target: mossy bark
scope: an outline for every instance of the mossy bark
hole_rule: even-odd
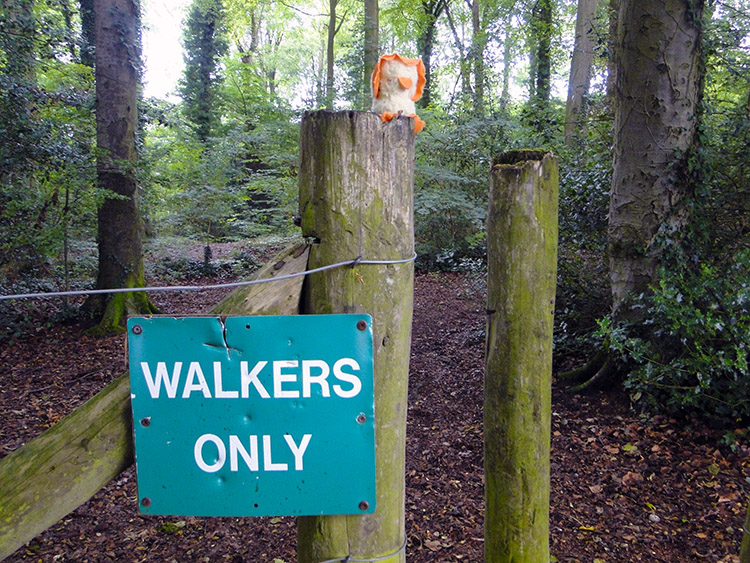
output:
[[[413,206],[414,133],[411,119],[398,119],[384,125],[376,114],[364,112],[335,112],[322,111],[305,114],[301,132],[300,201],[303,234],[318,241],[311,249],[309,269],[360,257],[375,260],[397,260],[413,256]],[[372,515],[304,517],[298,520],[298,562],[307,563],[346,557],[364,559],[394,554],[387,562],[404,562],[404,483],[408,369],[413,301],[413,262],[390,265],[366,265],[333,269],[308,276],[303,294],[303,313],[368,313],[373,316],[376,437],[377,508]]]
[[[93,496],[133,461],[132,425],[129,378],[126,373],[54,426],[0,461],[0,561]],[[266,283],[238,288],[211,310],[212,314],[257,315],[262,314],[297,315],[303,276],[284,283]],[[258,272],[256,279],[271,277],[272,270],[276,277],[306,270],[307,246],[295,244],[276,256],[272,262]]]
[[[233,291],[211,310],[213,314],[230,314],[235,316],[250,315],[293,315],[298,313],[304,277],[304,275],[280,281],[244,286],[240,287]],[[293,274],[297,274],[306,271],[310,246],[302,243],[290,246],[278,254],[255,275],[256,279],[271,279]]]
[[[743,534],[740,553],[740,563],[750,563],[750,532],[747,531],[750,530],[750,501],[747,508],[745,520],[743,527]]]
[[[500,156],[493,161],[488,222],[488,311],[484,415],[485,457],[485,559],[486,563],[507,562],[545,563],[549,561],[549,479],[552,337],[556,281],[558,172],[556,158],[540,151],[514,151]]]
[[[130,395],[127,374],[118,379],[81,407],[29,443],[16,450],[0,461],[0,560],[11,554],[19,547],[94,495],[97,491],[133,462],[133,450],[131,432]]]
[[[144,286],[144,270],[142,252],[142,236],[143,228],[138,203],[136,131],[138,126],[138,77],[140,62],[140,49],[138,33],[140,18],[139,2],[135,0],[94,0],[96,80],[97,182],[100,189],[108,193],[98,210],[98,247],[99,251],[97,289],[136,288]],[[128,314],[148,314],[157,312],[145,293],[126,293],[107,295],[93,295],[87,300],[86,308],[101,317],[100,323],[88,332],[92,335],[124,332],[124,324]]]

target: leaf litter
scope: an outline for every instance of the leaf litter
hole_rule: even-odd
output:
[[[750,461],[747,448],[731,449],[721,444],[722,433],[694,421],[642,415],[630,409],[626,395],[618,390],[576,395],[553,383],[550,532],[551,553],[557,562],[643,562],[737,561],[750,480]],[[483,534],[482,400],[485,313],[484,300],[468,276],[457,274],[424,274],[416,277],[407,435],[406,497],[407,560],[414,563],[482,560]],[[211,518],[142,516],[137,512],[135,475],[132,466],[87,502],[11,555],[6,561],[209,561],[293,563],[296,557],[296,535],[294,518]],[[0,388],[0,457],[6,455],[65,416],[126,370],[124,336],[95,339],[84,336],[85,323],[43,326],[0,350],[2,381]],[[158,307],[171,314],[202,314],[228,291],[217,289],[195,293],[155,294]],[[192,279],[184,283],[210,282]]]

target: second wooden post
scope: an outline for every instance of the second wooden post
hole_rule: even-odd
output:
[[[389,556],[384,562],[405,562],[404,485],[408,369],[413,301],[413,261],[403,263],[382,265],[364,264],[353,267],[341,267],[308,276],[303,293],[302,312],[308,314],[367,313],[373,316],[377,497],[377,511],[371,515],[301,517],[298,522],[298,563],[315,563],[328,560],[367,559]],[[318,111],[305,114],[301,127],[300,204],[303,235],[314,239],[308,267],[312,269],[360,257],[365,260],[396,261],[412,258],[414,252],[413,207],[414,134],[411,119],[399,119],[384,125],[375,113]]]
[[[485,563],[515,562],[544,563],[549,562],[549,492],[552,343],[553,317],[556,282],[558,185],[557,160],[551,155],[538,151],[511,151],[493,160],[487,233],[488,249],[488,311],[484,414],[485,460]]]

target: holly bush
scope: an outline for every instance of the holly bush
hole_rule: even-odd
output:
[[[639,300],[645,314],[637,325],[622,323],[615,325],[609,317],[601,321],[600,333],[629,369],[625,384],[635,405],[671,414],[688,413],[710,421],[722,422],[731,421],[750,422],[750,375],[748,371],[748,351],[750,347],[750,249],[739,251],[734,260],[718,265],[706,265],[661,272],[661,281],[651,294],[642,295]]]

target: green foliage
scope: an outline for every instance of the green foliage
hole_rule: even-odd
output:
[[[228,46],[225,39],[224,10],[222,0],[193,0],[188,13],[183,37],[185,66],[184,74],[179,90],[184,101],[183,109],[186,119],[190,122],[197,139],[205,143],[214,132],[219,117],[218,108],[215,102],[215,94],[219,79],[220,59],[226,53]]]
[[[750,348],[750,251],[744,249],[732,261],[720,266],[701,265],[697,267],[661,272],[661,282],[652,294],[639,296],[639,304],[644,310],[644,320],[637,325],[625,324],[614,325],[609,317],[602,320],[600,333],[628,367],[629,374],[624,382],[634,402],[647,408],[674,414],[690,414],[713,421],[750,421],[750,379],[748,371],[748,352]]]
[[[487,215],[490,156],[497,147],[507,144],[507,137],[513,126],[508,116],[500,111],[486,118],[457,117],[446,114],[435,108],[432,112],[422,109],[419,114],[427,123],[425,130],[417,136],[415,179],[415,235],[419,267],[428,270],[440,269],[447,270],[459,268],[464,260],[484,257],[486,251],[484,224]]]
[[[144,168],[143,179],[150,186],[146,193],[146,207],[156,232],[188,235],[207,242],[285,232],[292,228],[291,216],[296,208],[297,188],[294,176],[298,130],[291,121],[291,114],[258,98],[254,103],[248,102],[242,106],[248,121],[240,120],[226,126],[224,135],[208,143],[199,143],[184,134],[186,126],[174,107],[166,107],[162,104],[152,104],[143,164]],[[257,119],[257,126],[247,127],[249,118]]]
[[[91,229],[95,220],[98,192],[94,186],[95,170],[90,148],[94,135],[91,94],[93,79],[90,69],[73,63],[64,65],[49,62],[45,70],[32,81],[0,73],[0,136],[5,140],[0,145],[0,261],[4,265],[0,269],[5,275],[21,274],[61,252],[66,235],[72,232],[82,233]]]
[[[599,146],[577,155],[567,153],[562,159],[560,175],[560,235],[561,243],[570,247],[589,251],[602,252],[606,247],[607,218],[611,180],[611,156],[603,143]]]
[[[560,148],[559,239],[558,266],[558,281],[555,312],[555,351],[558,356],[586,356],[597,344],[592,335],[597,326],[597,320],[610,310],[611,301],[607,267],[605,257],[609,195],[611,180],[611,156],[608,149],[609,135],[593,136],[584,150],[576,152]]]

